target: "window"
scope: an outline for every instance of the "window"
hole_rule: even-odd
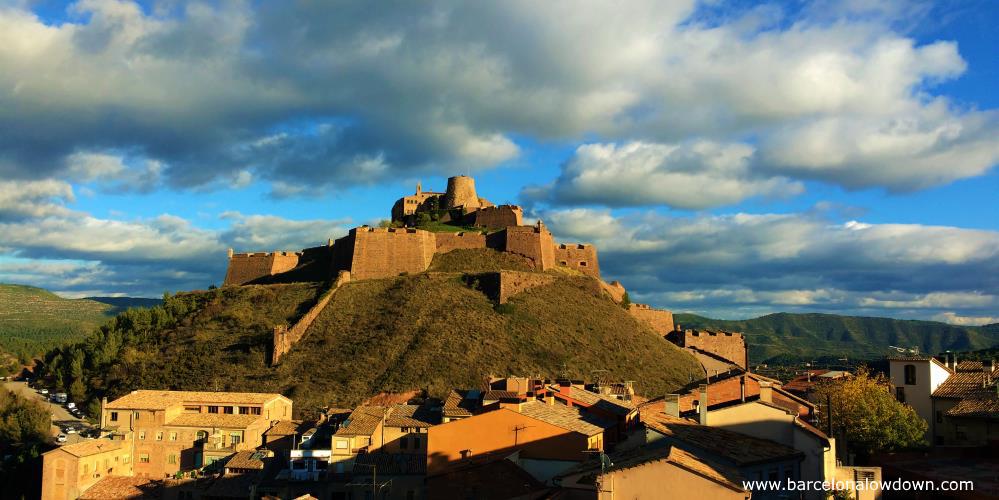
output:
[[[141,453],[140,456],[140,463],[149,463],[150,461],[149,454],[147,453]]]
[[[145,438],[145,431],[139,431],[138,436],[139,440],[144,440]]]
[[[942,423],[943,421],[943,412],[941,411],[936,411],[935,414],[936,423]]]
[[[250,407],[250,412],[248,412],[252,415],[261,415],[261,408],[259,407]]]
[[[904,376],[906,385],[916,385],[916,369],[915,365],[908,364],[904,368]]]
[[[223,407],[223,413],[226,414],[233,414],[234,412],[234,407],[230,406],[227,406]]]
[[[896,387],[896,398],[899,402],[904,403],[906,402],[904,387]]]
[[[958,441],[963,441],[967,440],[966,427],[962,425],[955,425],[955,439]]]
[[[238,413],[242,415],[249,414],[249,407],[244,406],[240,406],[238,409]]]
[[[128,455],[124,455],[122,459],[123,463],[128,464],[130,461],[130,456]]]
[[[171,464],[176,464],[177,462],[177,455],[175,454],[172,454],[168,455],[168,463]]]
[[[169,436],[169,440],[172,441],[177,441],[178,436],[177,432],[171,432]]]
[[[189,412],[200,413],[202,407],[198,406],[185,406],[183,411]]]
[[[219,407],[217,406],[208,406],[208,413],[219,413]]]
[[[404,437],[400,439],[400,448],[406,450],[404,449],[408,449],[409,439],[405,437]]]
[[[118,419],[118,412],[111,412],[110,415],[110,421],[116,422]]]
[[[336,448],[339,449],[345,449],[349,446],[346,440],[337,440],[336,443]]]
[[[306,464],[304,460],[300,460],[302,461],[294,461],[292,464],[293,469],[298,470],[305,470],[306,468]]]
[[[232,433],[230,436],[230,441],[232,446],[235,446],[241,443],[241,434],[236,433]]]
[[[585,261],[580,261],[579,263],[580,267],[587,267],[587,262]]]
[[[89,474],[89,464],[85,463],[83,465],[83,474],[85,475]]]
[[[163,439],[163,432],[161,431],[156,433],[156,440],[158,441],[162,441]]]
[[[136,421],[140,419],[140,412],[136,411],[134,412],[133,413],[133,420],[137,420]]]

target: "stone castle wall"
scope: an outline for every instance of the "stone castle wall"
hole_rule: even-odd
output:
[[[491,228],[503,228],[522,225],[523,212],[519,206],[509,205],[501,205],[493,207],[485,207],[471,213],[467,219],[469,223],[475,226]]]
[[[625,288],[618,281],[614,281],[607,283],[601,280],[600,285],[603,291],[607,293],[615,302],[620,303],[624,300],[624,296],[626,292]]]
[[[698,330],[672,331],[666,338],[680,347],[692,347],[717,355],[730,361],[744,369],[748,368],[748,363],[745,339],[742,334],[731,332],[718,332]]]
[[[554,241],[550,232],[542,226],[517,226],[505,228],[506,236],[505,251],[523,256],[534,260],[537,269],[541,272],[555,267],[555,248]]]
[[[479,208],[480,202],[476,192],[474,179],[466,176],[455,176],[449,178],[446,191],[444,197],[444,207],[451,208],[463,207],[467,210]]]
[[[672,312],[665,310],[656,309],[644,304],[631,304],[628,310],[631,315],[636,318],[647,323],[659,334],[665,336],[674,331],[674,321]]]
[[[301,253],[291,252],[271,252],[267,253],[252,253],[232,254],[229,258],[229,264],[223,285],[240,285],[250,283],[256,280],[291,270],[298,265]]]
[[[554,250],[554,258],[558,265],[565,266],[582,272],[590,276],[596,277],[600,276],[599,266],[595,246],[586,244],[558,244]]]
[[[350,273],[342,270],[333,284],[311,308],[290,328],[283,325],[276,326],[273,331],[271,364],[277,364],[282,356],[288,352],[305,334],[311,325],[322,311],[328,304],[337,290],[344,284],[350,281]]]
[[[436,251],[435,233],[413,229],[378,228],[363,227],[352,229],[347,237],[352,243],[351,261],[348,268],[353,279],[364,279],[396,276],[402,273],[417,273],[425,271],[429,266]],[[340,239],[335,245],[340,244]]]
[[[436,253],[444,253],[458,249],[476,249],[487,248],[487,239],[485,234],[479,233],[435,233]]]

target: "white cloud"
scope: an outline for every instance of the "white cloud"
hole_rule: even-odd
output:
[[[663,179],[691,189],[716,180],[725,200],[798,188],[784,177],[817,179],[850,187],[881,186],[896,190],[917,189],[981,174],[997,162],[995,113],[969,110],[926,95],[935,84],[961,75],[967,66],[952,41],[919,45],[891,24],[912,10],[886,6],[803,9],[795,15],[764,5],[734,17],[706,18],[701,11],[711,6],[691,1],[630,3],[627,8],[605,3],[533,2],[406,4],[393,9],[370,9],[364,2],[298,4],[295,8],[266,4],[161,4],[147,11],[128,1],[89,0],[73,4],[71,21],[50,26],[19,5],[0,8],[0,89],[0,128],[0,174],[35,178],[58,175],[70,154],[127,151],[135,164],[145,157],[162,165],[164,179],[176,188],[238,182],[243,171],[275,184],[279,194],[313,193],[318,189],[380,182],[402,176],[494,167],[519,155],[518,139],[662,145],[708,141],[734,148],[751,136],[771,173],[715,167],[694,177],[660,168]],[[702,206],[710,201],[683,197],[676,206]],[[280,148],[268,147],[260,140],[280,136]],[[663,198],[647,192],[645,204]]]
[[[550,187],[528,187],[524,192],[526,198],[566,205],[581,204],[599,204],[613,206],[665,205],[686,209],[701,209],[737,203],[754,196],[785,197],[800,194],[804,189],[802,185],[782,177],[765,177],[755,174],[749,167],[754,148],[745,144],[722,144],[704,141],[686,144],[658,144],[635,142],[624,144],[589,144],[578,147],[573,157],[563,166],[560,176]]]
[[[876,224],[853,221],[837,223],[816,214],[746,214],[675,217],[643,212],[615,218],[606,210],[576,209],[547,211],[540,214],[560,240],[591,242],[598,246],[604,279],[619,279],[637,301],[649,301],[676,310],[695,310],[729,316],[748,316],[783,310],[819,311],[928,318],[945,311],[971,316],[988,316],[999,307],[999,232],[912,224]]]
[[[978,317],[970,316],[962,316],[950,311],[935,315],[932,319],[946,323],[964,326],[976,326],[999,323],[999,317],[989,316],[982,316]]]
[[[62,204],[76,200],[72,188],[68,183],[52,180],[41,180],[39,181],[16,181],[0,182],[0,222],[6,219],[37,218],[64,214],[68,211]],[[0,240],[0,247],[4,242]]]

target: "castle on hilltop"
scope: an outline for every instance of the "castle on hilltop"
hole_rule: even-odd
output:
[[[426,191],[418,184],[415,194],[401,198],[392,207],[392,227],[373,227],[363,226],[351,229],[347,235],[325,245],[292,252],[234,253],[231,249],[224,285],[240,285],[260,283],[333,280],[340,272],[348,272],[351,280],[381,278],[426,271],[435,255],[458,249],[491,249],[514,254],[530,259],[536,271],[545,271],[561,266],[600,279],[600,274],[596,248],[588,244],[558,244],[540,219],[535,225],[523,225],[521,207],[513,205],[497,205],[477,196],[473,179],[464,175],[448,178],[447,190],[443,193]],[[439,223],[483,229],[459,232],[433,232],[415,227],[423,216],[426,221],[432,216]]]

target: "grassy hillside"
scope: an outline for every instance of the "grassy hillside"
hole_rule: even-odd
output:
[[[587,278],[567,277],[514,298],[508,305],[496,307],[483,293],[466,285],[460,273],[433,273],[350,283],[340,289],[305,337],[274,368],[267,365],[273,324],[293,321],[315,302],[321,287],[303,284],[238,287],[170,297],[162,307],[126,312],[79,345],[50,353],[48,372],[51,381],[94,403],[101,394],[115,397],[135,388],[208,389],[281,392],[294,398],[298,409],[309,411],[326,404],[351,406],[378,392],[426,389],[440,396],[449,386],[477,387],[488,374],[559,375],[590,378],[596,373],[609,378],[637,380],[640,393],[659,394],[685,383],[700,370],[694,359],[658,337],[610,300],[597,296]]]
[[[65,299],[43,289],[20,285],[0,284],[0,351],[24,357],[41,354],[62,343],[81,339],[95,327],[110,319],[113,306],[86,299]]]
[[[717,320],[690,314],[675,314],[675,321],[684,326],[713,328],[744,332],[750,347],[750,357],[755,363],[779,355],[804,358],[824,356],[846,356],[854,359],[879,358],[890,352],[887,346],[918,347],[921,352],[935,354],[945,350],[964,351],[983,349],[999,344],[999,324],[980,327],[965,327],[930,321],[900,320],[887,318],[842,316],[826,314],[800,314],[778,313],[747,320]]]

